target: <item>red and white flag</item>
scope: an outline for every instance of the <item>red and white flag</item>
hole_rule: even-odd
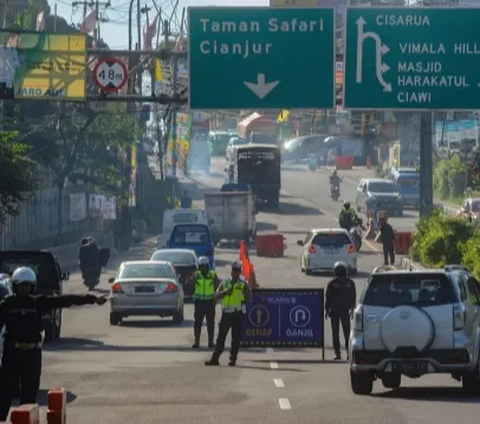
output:
[[[46,30],[45,23],[45,13],[46,12],[42,11],[37,15],[36,22],[36,31],[44,31]]]
[[[148,21],[147,21],[144,26],[143,31],[143,37],[144,41],[143,50],[152,50],[152,43],[153,39],[156,35],[157,31],[157,25],[158,15],[150,25]]]
[[[84,18],[81,24],[81,32],[85,34],[88,34],[92,32],[96,29],[97,21],[97,13],[96,9],[94,9],[88,13]]]

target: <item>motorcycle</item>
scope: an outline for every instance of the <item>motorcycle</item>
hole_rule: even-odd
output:
[[[90,291],[94,290],[97,285],[99,284],[100,280],[100,275],[98,271],[98,270],[92,268],[85,270],[85,271],[83,275],[83,283],[89,290]]]
[[[355,245],[357,252],[361,249],[362,245],[363,233],[364,229],[363,224],[363,220],[359,218],[356,218],[352,224],[352,226],[350,230],[349,229],[350,236]]]
[[[336,185],[331,185],[330,188],[330,195],[333,201],[337,201],[339,199],[340,195],[340,187]]]
[[[308,159],[308,163],[309,171],[311,172],[315,172],[318,167],[318,158],[316,155],[310,154]]]

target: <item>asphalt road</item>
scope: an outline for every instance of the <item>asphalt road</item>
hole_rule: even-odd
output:
[[[464,399],[458,383],[443,375],[404,381],[404,388],[394,391],[383,389],[380,383],[376,383],[374,394],[369,397],[354,396],[350,389],[348,366],[345,362],[333,363],[329,322],[326,323],[326,362],[321,362],[321,351],[313,349],[286,350],[256,349],[241,351],[237,368],[227,368],[228,353],[221,358],[222,366],[215,368],[204,367],[203,362],[211,354],[205,349],[192,352],[192,305],[186,305],[186,322],[181,326],[175,326],[166,319],[127,319],[122,326],[113,327],[108,324],[109,303],[104,306],[92,306],[73,308],[64,311],[62,340],[45,347],[43,379],[39,402],[46,405],[46,389],[53,387],[65,387],[69,392],[67,419],[70,424],[94,424],[167,423],[171,424],[228,423],[236,424],[269,423],[335,424],[472,423],[477,421],[478,399]],[[334,215],[336,210],[326,198],[319,171],[317,185],[306,182],[313,178],[310,174],[289,170],[284,173],[285,190],[299,197],[283,196],[278,213],[259,213],[258,218],[263,231],[275,230],[285,234],[288,246],[285,257],[276,259],[258,258],[250,251],[261,287],[325,287],[329,277],[307,277],[299,271],[299,248],[294,244],[311,227],[335,226]],[[153,238],[114,259],[102,280],[99,293],[108,292],[108,277],[113,276],[121,260],[148,258],[154,248]],[[199,202],[205,190],[213,190],[223,182],[222,172],[213,172],[210,177],[196,177],[202,186],[186,182],[186,188]],[[361,292],[369,272],[381,262],[378,255],[367,248],[361,254],[357,290]],[[235,245],[218,248],[217,260],[219,276],[226,277],[228,265],[239,254]],[[66,293],[85,293],[78,274],[74,274],[66,286]],[[324,201],[323,210],[317,207]]]

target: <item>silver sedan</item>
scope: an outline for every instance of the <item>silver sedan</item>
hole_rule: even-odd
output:
[[[116,277],[109,280],[111,284],[111,298],[110,325],[119,325],[125,317],[134,316],[149,316],[172,317],[175,324],[181,324],[184,319],[184,295],[182,286],[179,282],[172,263],[164,261],[129,261],[121,264]]]

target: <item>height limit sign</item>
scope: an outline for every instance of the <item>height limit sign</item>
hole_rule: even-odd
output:
[[[119,58],[106,58],[98,60],[93,72],[94,79],[96,86],[105,92],[117,92],[125,85],[128,79],[128,70],[125,64]]]

